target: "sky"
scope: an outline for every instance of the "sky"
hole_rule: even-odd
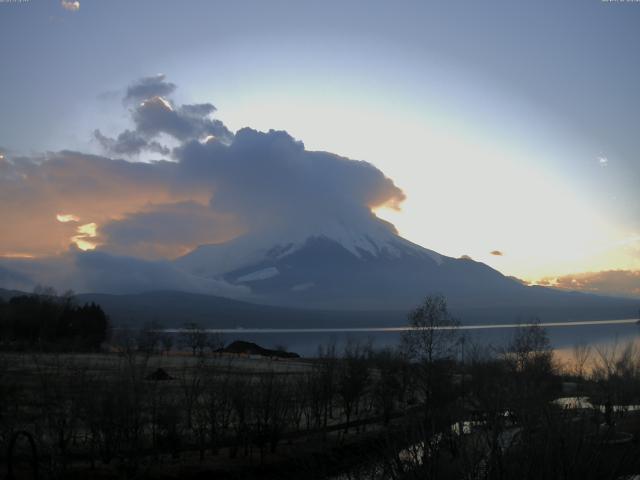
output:
[[[393,2],[205,1],[34,0],[0,2],[0,149],[1,223],[13,226],[0,234],[0,255],[7,257],[55,255],[74,245],[143,257],[172,258],[200,244],[225,241],[246,231],[255,219],[245,214],[258,203],[282,209],[285,201],[235,194],[243,185],[229,176],[233,202],[246,202],[241,211],[205,208],[213,192],[224,187],[196,185],[192,170],[152,162],[157,159],[188,164],[185,143],[213,136],[227,142],[242,128],[285,130],[290,136],[240,136],[251,148],[261,141],[294,149],[300,140],[307,150],[327,152],[371,165],[338,185],[327,179],[323,187],[350,199],[339,204],[373,211],[411,241],[455,258],[465,255],[529,282],[595,291],[640,296],[640,204],[637,186],[640,181],[640,55],[640,3],[628,1],[411,1]],[[146,228],[161,215],[190,220],[179,240],[171,229]],[[154,124],[167,105],[154,101],[143,107],[145,86],[170,104],[173,126]],[[335,209],[334,197],[317,195],[304,204],[319,215]],[[62,182],[67,176],[70,168],[91,188]],[[135,162],[132,175],[128,165],[101,162],[103,158]],[[300,174],[283,168],[281,178],[298,179]],[[183,146],[183,157],[169,152]],[[140,232],[153,234],[140,243]],[[179,182],[170,175],[187,175]]]

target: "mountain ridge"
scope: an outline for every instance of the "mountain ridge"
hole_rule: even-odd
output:
[[[324,326],[323,322],[336,326],[341,322],[349,324],[400,325],[405,322],[407,312],[430,294],[441,294],[446,297],[451,310],[469,323],[512,322],[518,318],[540,317],[545,320],[632,318],[637,310],[637,300],[569,292],[538,286],[527,286],[483,263],[467,258],[452,258],[424,248],[399,236],[391,225],[374,218],[364,226],[348,226],[336,221],[329,229],[322,226],[312,230],[305,225],[292,234],[275,229],[264,235],[246,235],[220,245],[204,245],[173,261],[152,262],[113,256],[101,251],[76,253],[75,272],[97,282],[87,291],[96,293],[81,293],[77,298],[107,304],[118,324],[133,323],[160,318],[166,323],[176,326],[190,320],[228,328],[240,326],[265,327]],[[172,281],[161,282],[167,272],[173,275]],[[214,290],[206,286],[221,286],[225,288]],[[64,290],[70,285],[53,285]]]
[[[410,308],[403,310],[382,310],[354,311],[299,309],[264,305],[209,295],[176,291],[151,291],[142,293],[124,294],[85,293],[76,295],[76,302],[81,303],[94,302],[102,306],[116,327],[126,327],[136,328],[152,321],[160,322],[166,327],[179,327],[190,322],[195,322],[209,328],[292,328],[389,327],[406,325]],[[575,297],[591,300],[586,307],[567,304],[553,307],[543,307],[532,305],[486,308],[451,308],[452,314],[464,324],[511,323],[538,318],[543,321],[599,320],[617,318],[635,318],[637,311],[637,301],[596,296],[574,292]],[[13,296],[29,294],[21,291],[0,289],[0,297],[6,301]]]

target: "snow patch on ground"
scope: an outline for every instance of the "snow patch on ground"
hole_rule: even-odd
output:
[[[276,276],[280,273],[277,268],[273,267],[268,267],[242,276],[236,279],[236,282],[242,283],[245,282],[250,282],[264,280]]]

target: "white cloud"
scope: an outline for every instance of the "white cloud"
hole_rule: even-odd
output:
[[[65,10],[72,11],[78,11],[80,8],[80,2],[76,0],[75,1],[69,0],[61,0],[61,5]]]

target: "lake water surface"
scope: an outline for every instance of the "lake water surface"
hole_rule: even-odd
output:
[[[371,341],[374,347],[379,348],[397,345],[403,333],[410,330],[410,327],[348,327],[344,328],[287,328],[207,329],[208,332],[222,334],[226,343],[236,340],[251,341],[265,347],[285,346],[289,351],[296,352],[303,356],[314,355],[320,345],[335,343],[339,352],[348,339]],[[611,320],[551,322],[542,322],[536,324],[546,329],[553,348],[558,349],[567,348],[579,343],[585,343],[594,345],[628,341],[640,336],[640,327],[637,319],[613,319]],[[504,324],[462,325],[458,327],[439,327],[443,329],[457,329],[471,341],[498,346],[503,345],[510,341],[518,327],[534,325],[530,323],[510,323]],[[181,329],[165,329],[170,333],[179,333]]]

